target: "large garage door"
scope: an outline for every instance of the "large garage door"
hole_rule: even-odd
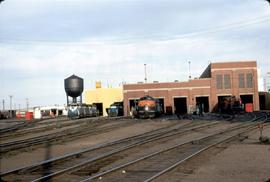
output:
[[[186,114],[187,112],[187,98],[174,98],[174,104],[175,114]]]
[[[240,97],[242,101],[243,104],[252,103],[253,103],[253,95],[240,95]]]
[[[92,104],[96,105],[97,109],[99,113],[99,116],[103,116],[103,103],[94,103]]]
[[[162,98],[155,98],[160,101],[159,102],[159,103],[162,109],[162,113],[164,113],[164,99]]]
[[[132,99],[130,100],[129,101],[129,109],[131,112],[131,108],[135,108],[135,107],[137,103],[138,99]]]
[[[203,108],[203,112],[207,113],[208,111],[209,113],[209,97],[205,96],[203,97],[196,97],[196,105],[199,106],[201,105],[201,108]]]
[[[245,111],[246,109],[246,104],[253,104],[253,95],[240,95],[240,97],[242,101],[242,102],[244,105]]]
[[[259,98],[260,110],[265,110],[266,106],[265,108],[265,103],[266,103],[265,100],[266,102],[266,98],[265,95],[259,95]]]

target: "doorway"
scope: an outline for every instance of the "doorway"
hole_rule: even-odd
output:
[[[203,96],[201,97],[196,97],[196,106],[197,104],[199,106],[201,103],[203,110],[204,113],[208,113],[209,111],[209,97],[207,96]]]
[[[180,114],[180,115],[188,113],[187,112],[187,98],[174,98],[174,113],[176,114]]]
[[[93,103],[93,105],[95,105],[99,113],[99,116],[103,116],[103,103]]]
[[[155,98],[158,100],[162,110],[162,113],[164,113],[164,99],[162,98]]]

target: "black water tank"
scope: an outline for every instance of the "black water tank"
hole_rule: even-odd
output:
[[[77,97],[81,95],[83,91],[84,88],[83,79],[75,75],[73,75],[69,77],[64,80],[65,88],[65,90],[68,96],[73,97]]]

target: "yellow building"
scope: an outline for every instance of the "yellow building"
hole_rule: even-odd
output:
[[[101,83],[97,83],[96,86],[96,88],[94,89],[85,90],[85,100],[86,104],[95,104],[100,113],[100,115],[107,116],[106,108],[109,108],[110,105],[115,102],[122,102],[123,100],[123,92],[122,88],[101,88],[101,85],[98,85]]]

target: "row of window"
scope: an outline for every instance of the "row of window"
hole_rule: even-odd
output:
[[[252,73],[247,73],[246,75],[244,74],[239,74],[239,88],[253,88],[253,77]],[[246,77],[246,82],[245,81],[245,75]],[[241,76],[241,81],[240,79]],[[246,84],[245,86],[245,82]]]
[[[239,74],[238,75],[238,87],[241,88],[253,88],[253,77],[252,73],[246,73],[248,74],[241,73]],[[223,75],[219,74],[217,75],[216,76],[216,85],[217,89],[231,89],[231,79],[230,74],[225,74]]]

